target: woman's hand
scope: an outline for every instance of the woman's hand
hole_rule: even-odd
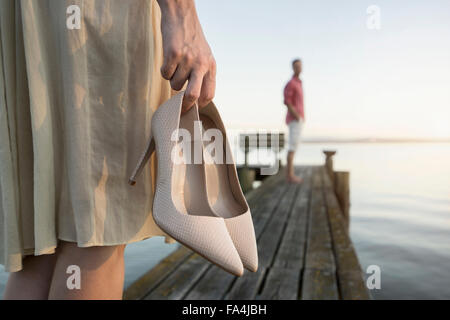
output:
[[[169,80],[173,89],[178,91],[182,89],[187,80],[188,81],[183,102],[183,111],[188,110],[197,100],[200,107],[206,106],[213,98],[215,94],[216,79],[216,63],[202,30],[195,7],[194,0],[158,0],[162,15],[161,29],[162,33],[164,61],[161,70],[162,75],[165,79]]]

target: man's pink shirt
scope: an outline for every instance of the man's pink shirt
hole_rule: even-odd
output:
[[[301,117],[305,120],[304,111],[303,98],[303,94],[302,81],[294,75],[291,79],[286,85],[284,89],[284,103],[286,104],[288,103],[292,105],[295,110],[299,113]],[[297,120],[288,109],[286,117],[286,125],[293,120]]]

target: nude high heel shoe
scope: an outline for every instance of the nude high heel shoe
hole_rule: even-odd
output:
[[[252,272],[256,272],[258,268],[258,256],[256,238],[250,209],[243,193],[238,179],[236,167],[224,125],[217,108],[212,101],[207,106],[199,109],[199,114],[202,124],[204,132],[208,134],[207,130],[212,129],[211,135],[215,136],[214,132],[222,137],[222,141],[216,141],[210,144],[206,141],[204,141],[207,193],[209,202],[215,214],[224,218],[229,232],[245,268]],[[215,147],[221,147],[223,150],[215,150]]]
[[[243,265],[225,224],[225,220],[213,213],[207,199],[204,163],[192,164],[173,157],[181,153],[185,156],[186,141],[180,142],[178,133],[189,132],[190,138],[183,135],[183,140],[187,139],[191,146],[195,144],[195,138],[202,148],[201,135],[195,135],[195,131],[200,132],[201,128],[194,125],[195,121],[198,120],[198,108],[196,104],[188,111],[181,116],[181,109],[184,93],[184,90],[174,96],[159,107],[155,112],[152,118],[151,133],[148,144],[129,180],[129,184],[134,185],[138,176],[154,151],[156,150],[157,164],[156,188],[153,203],[153,217],[156,224],[166,233],[176,240],[224,270],[237,276],[243,276]],[[202,158],[204,154],[200,151]]]

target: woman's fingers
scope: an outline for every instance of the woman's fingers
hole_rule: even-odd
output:
[[[191,66],[185,63],[181,64],[178,64],[177,68],[173,76],[170,80],[171,87],[175,90],[177,91],[181,90],[188,79],[189,76],[192,70]]]
[[[187,81],[188,81],[183,101],[183,111],[189,110],[198,99],[201,93],[203,80],[206,70],[206,64],[200,59],[195,59],[188,53],[182,60],[178,65],[175,72],[170,80],[170,84],[173,89],[178,91],[182,89]]]
[[[177,68],[178,64],[182,57],[182,55],[181,50],[179,50],[172,48],[168,48],[164,50],[167,52],[164,56],[164,59],[163,64],[161,68],[161,73],[164,79],[169,80],[171,80]]]
[[[186,91],[185,95],[185,99],[183,103],[183,108],[187,110],[198,100],[199,107],[203,107],[207,105],[214,97],[215,93],[216,81],[216,64],[214,58],[207,57],[205,58],[200,58],[194,66],[191,72],[190,76],[188,80],[189,82]]]
[[[186,89],[185,92],[183,101],[182,106],[183,111],[186,111],[190,109],[194,104],[196,100],[200,97],[200,93],[201,93],[204,74],[204,73],[196,69],[194,69],[191,73],[190,75],[188,84]]]
[[[189,110],[198,99],[199,107],[204,107],[215,97],[216,77],[215,65],[208,69],[204,67],[205,63],[201,63],[197,66],[192,68],[190,63],[182,63],[177,65],[176,69],[170,80],[171,87],[177,91],[181,90],[188,80],[188,84],[186,88],[183,103],[183,111]]]
[[[213,99],[215,95],[216,81],[216,70],[215,63],[214,61],[214,65],[212,65],[208,72],[204,76],[201,90],[198,102],[199,103],[199,107],[203,107],[207,105]]]

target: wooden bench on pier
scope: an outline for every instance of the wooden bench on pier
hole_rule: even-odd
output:
[[[285,148],[285,133],[273,132],[268,131],[267,133],[255,132],[240,133],[238,143],[239,149],[244,152],[245,157],[244,163],[237,166],[237,169],[242,188],[244,192],[250,191],[253,187],[253,181],[261,181],[268,177],[268,174],[264,172],[265,166],[259,163],[250,163],[249,158],[249,153],[256,150],[259,152],[261,150],[270,150],[275,156],[275,160],[271,168],[275,169],[282,167],[279,157],[280,152]]]

